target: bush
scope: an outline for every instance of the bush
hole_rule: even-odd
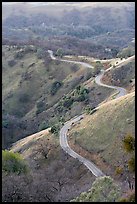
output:
[[[9,128],[11,124],[9,123],[11,122],[5,119],[3,119],[2,122],[2,128]]]
[[[49,128],[49,124],[45,121],[43,121],[39,126],[39,130],[38,128],[39,131]]]
[[[95,75],[99,74],[100,70],[104,68],[103,64],[99,61],[96,61],[96,63],[94,67],[94,72],[93,70],[94,74]]]
[[[14,60],[9,60],[8,63],[9,66],[12,67],[16,64],[16,61]]]
[[[56,81],[52,84],[51,89],[50,91],[51,95],[55,95],[55,94],[62,85],[62,82]]]
[[[76,96],[75,101],[82,102],[80,101],[85,101],[88,97],[89,90],[85,88],[84,87],[79,85],[76,89],[75,94]]]
[[[29,102],[30,98],[28,94],[24,93],[20,93],[19,96],[19,101],[23,103],[25,103]]]
[[[135,172],[135,157],[132,157],[128,162],[128,166],[129,170]]]
[[[118,185],[115,184],[112,178],[108,176],[103,176],[105,177],[100,177],[95,180],[93,184],[91,190],[90,188],[88,192],[84,192],[80,194],[80,196],[73,200],[70,201],[72,202],[116,202],[116,201],[119,197],[121,193],[120,194],[120,189]]]
[[[74,99],[70,97],[71,98],[66,98],[63,103],[63,106],[67,108],[68,108],[73,104],[74,100]]]
[[[129,197],[124,198],[124,197],[119,199],[118,202],[135,202],[135,192],[134,192],[129,195],[127,196]]]
[[[19,174],[22,173],[27,173],[28,169],[28,166],[27,165],[19,153],[15,153],[5,150],[3,150],[2,153],[2,170],[6,172],[11,173],[11,172]]]
[[[135,139],[131,134],[127,134],[124,138],[123,143],[124,148],[127,152],[131,152],[134,151],[135,147]]]
[[[87,97],[83,94],[79,96],[74,100],[80,102],[81,102],[85,100],[86,98]]]
[[[36,108],[37,106],[36,115],[44,111],[45,109],[45,103],[43,101],[39,101],[38,103],[37,101]]]
[[[37,51],[37,57],[38,59],[42,59],[44,56],[44,54],[43,49],[39,48]]]
[[[123,172],[123,168],[121,167],[116,167],[115,174],[116,172],[116,175],[124,173]]]
[[[24,54],[24,52],[22,51],[18,51],[20,52],[17,52],[14,56],[15,59],[19,59],[23,58]]]
[[[53,125],[51,128],[50,132],[56,135],[58,134],[59,130],[60,129],[58,125]]]
[[[56,51],[55,55],[59,57],[62,57],[63,56],[63,52],[62,48],[60,48]]]

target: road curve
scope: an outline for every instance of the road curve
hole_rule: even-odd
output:
[[[78,61],[68,60],[62,59],[58,59],[54,56],[53,55],[53,51],[52,50],[48,50],[48,52],[50,55],[51,59],[55,60],[59,60],[60,61],[72,63],[76,64],[80,64],[85,67],[89,68],[93,68],[91,69],[95,68],[91,65],[87,63]]]
[[[65,125],[61,128],[60,133],[60,144],[63,150],[71,156],[76,159],[77,159],[87,167],[96,177],[105,176],[105,174],[98,168],[97,167],[97,166],[90,161],[81,156],[72,150],[69,146],[67,140],[67,133],[69,128],[70,130],[72,123],[74,123],[80,120],[84,117],[84,113],[83,115],[81,115],[73,119],[72,119],[64,124]]]
[[[109,85],[107,85],[101,82],[101,80],[104,74],[107,70],[106,71],[102,70],[101,69],[101,73],[95,78],[95,83],[99,85],[100,86],[101,86],[113,89],[117,90],[117,94],[118,93],[116,97],[117,98],[118,98],[127,94],[127,93],[126,89],[125,89],[121,87]]]
[[[68,131],[71,127],[73,122],[74,123],[75,123],[82,119],[84,116],[84,114],[83,114],[79,116],[76,116],[72,119],[66,122],[62,128],[61,127],[60,134],[60,144],[63,150],[68,154],[74,158],[79,160],[82,163],[97,177],[105,176],[105,174],[94,164],[90,161],[81,156],[71,149],[69,145],[68,146],[67,135]],[[127,94],[126,89],[125,89],[121,87],[107,85],[101,82],[102,76],[103,78],[104,73],[108,71],[108,69],[106,70],[101,70],[100,74],[95,78],[95,83],[99,85],[100,86],[108,87],[109,88],[116,89],[118,93],[116,97],[117,98],[121,97],[122,96]],[[94,67],[87,63],[82,64],[84,63],[82,62],[78,62],[74,61],[66,60],[59,59],[61,61],[71,62],[81,64],[87,67],[88,68],[92,68]],[[58,59],[56,58],[53,55],[53,51],[49,50],[48,51],[49,53],[51,58],[54,60]],[[95,108],[96,109],[100,108],[99,107],[99,106]],[[117,65],[120,66],[120,64]]]

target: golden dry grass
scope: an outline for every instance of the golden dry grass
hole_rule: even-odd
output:
[[[106,162],[114,167],[117,163],[118,161],[122,163],[123,161],[122,160],[125,153],[124,154],[124,149],[122,147],[122,140],[124,136],[128,133],[131,133],[134,137],[135,133],[135,92],[131,93],[117,99],[112,100],[100,105],[99,110],[98,110],[92,115],[86,115],[82,121],[78,124],[73,127],[70,131],[70,136],[75,144],[79,145],[84,149],[91,153],[96,154],[100,157],[104,159]]]

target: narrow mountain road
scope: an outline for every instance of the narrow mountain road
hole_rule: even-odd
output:
[[[109,88],[117,90],[118,94],[117,94],[116,98],[118,98],[127,94],[127,93],[126,89],[122,88],[123,87],[113,86],[107,85],[101,82],[101,80],[104,74],[107,70],[106,71],[102,70],[101,69],[101,73],[95,78],[95,83],[99,85],[99,86],[103,86]]]
[[[83,66],[89,68],[93,68],[91,69],[95,68],[91,65],[87,63],[78,61],[68,60],[62,59],[58,59],[54,56],[53,55],[53,51],[52,50],[48,50],[48,52],[50,55],[51,59],[56,60],[62,61],[65,62],[77,64],[81,64]]]
[[[72,119],[66,122],[62,128],[61,127],[60,134],[60,144],[63,150],[68,154],[74,158],[77,159],[87,167],[96,177],[105,176],[105,174],[94,164],[90,161],[81,156],[71,149],[69,145],[68,146],[67,135],[68,131],[71,127],[73,122],[74,124],[84,118],[84,114],[83,114],[79,116],[76,116]],[[102,83],[101,80],[105,72],[106,72],[111,69],[110,68],[106,70],[101,70],[100,74],[95,78],[95,83],[99,85],[100,86],[108,87],[109,88],[116,89],[118,93],[117,94],[116,98],[118,98],[127,94],[126,89],[125,89],[121,87],[107,85]],[[71,62],[83,65],[88,68],[94,68],[94,67],[87,63],[72,61],[68,60],[58,59],[57,58],[53,56],[53,51],[49,50],[48,51],[49,53],[51,58],[54,60],[58,60],[67,62]],[[124,62],[121,63],[123,66],[123,63],[127,63],[128,60],[129,62],[129,58],[127,59],[125,59]],[[100,107],[98,106],[93,110],[96,110]],[[119,64],[116,66],[120,66],[120,63]],[[134,57],[133,55],[132,57]]]

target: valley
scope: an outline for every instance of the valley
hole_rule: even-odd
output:
[[[2,166],[2,202],[9,202],[120,202],[135,202],[135,47],[134,2],[120,2],[118,7],[116,2],[105,3],[91,2],[61,2],[32,4],[23,2],[10,4],[3,3],[3,20],[2,44]]]

